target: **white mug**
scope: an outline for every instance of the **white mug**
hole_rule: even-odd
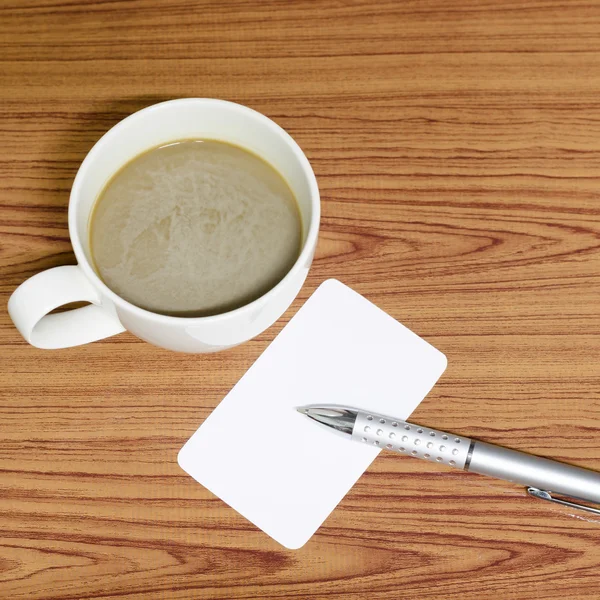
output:
[[[191,98],[172,100],[151,106],[129,116],[112,128],[96,143],[79,168],[71,191],[68,214],[69,232],[78,265],[53,268],[35,275],[23,283],[11,296],[8,306],[10,316],[23,337],[35,347],[49,349],[71,347],[105,338],[127,330],[140,338],[163,348],[187,352],[212,352],[235,346],[254,337],[272,325],[287,309],[299,292],[307,276],[317,243],[320,214],[320,201],[317,183],[308,160],[294,140],[280,127],[265,116],[249,108],[223,100]],[[303,222],[303,246],[298,259],[282,280],[264,295],[243,307],[213,316],[186,318],[156,314],[129,303],[106,286],[91,266],[88,226],[93,204],[109,178],[131,159],[149,149],[178,139],[218,139],[244,147],[264,158],[284,176],[297,198]],[[48,315],[59,306],[78,301],[90,302],[89,306]]]

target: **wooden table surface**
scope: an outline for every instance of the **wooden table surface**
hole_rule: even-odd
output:
[[[450,361],[446,372],[412,417],[418,422],[600,470],[600,3],[496,0],[326,1],[1,0],[0,13],[0,599],[332,599],[597,599],[600,595],[600,520],[528,498],[521,487],[390,455],[379,457],[304,549],[286,551],[182,472],[176,462],[177,451],[325,278],[338,277],[444,352]],[[81,159],[104,132],[131,112],[164,99],[193,96],[218,97],[243,103],[271,117],[293,135],[311,160],[322,191],[322,228],[315,264],[298,299],[276,325],[244,346],[216,355],[183,355],[155,348],[127,334],[69,350],[41,351],[26,345],[12,325],[5,309],[10,292],[26,278],[48,267],[75,263],[66,226],[69,190]]]

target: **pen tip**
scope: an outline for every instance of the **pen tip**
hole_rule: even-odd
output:
[[[307,407],[305,407],[299,406],[301,407],[296,407],[297,412],[301,413],[302,414],[307,414],[309,411]]]

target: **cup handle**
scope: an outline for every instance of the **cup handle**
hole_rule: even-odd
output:
[[[58,349],[80,345],[95,341],[123,332],[125,329],[116,316],[101,306],[101,297],[78,266],[59,266],[34,275],[19,286],[10,297],[8,304],[8,312],[15,325],[24,338],[33,346],[44,349]],[[59,306],[78,301],[88,301],[91,305],[59,313],[48,314]]]

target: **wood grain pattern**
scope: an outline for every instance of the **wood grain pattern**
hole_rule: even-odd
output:
[[[323,197],[322,233],[314,267],[297,301],[280,322],[252,342],[219,355],[191,356],[161,351],[126,334],[84,347],[48,353],[22,342],[3,308],[0,312],[0,598],[41,600],[108,599],[366,599],[413,598],[512,599],[597,599],[599,594],[600,522],[526,498],[521,489],[506,483],[450,472],[422,462],[381,455],[306,547],[294,553],[284,550],[184,474],[176,464],[176,452],[323,279],[339,277],[442,350],[449,357],[449,369],[412,418],[417,422],[600,469],[600,201],[600,2],[543,0],[419,0],[370,2],[151,0],[3,0],[0,4],[0,305],[21,281],[42,269],[74,262],[67,231],[68,192],[79,164],[96,139],[128,113],[163,99],[188,96],[220,97],[247,104],[276,120],[296,138],[313,163]]]

